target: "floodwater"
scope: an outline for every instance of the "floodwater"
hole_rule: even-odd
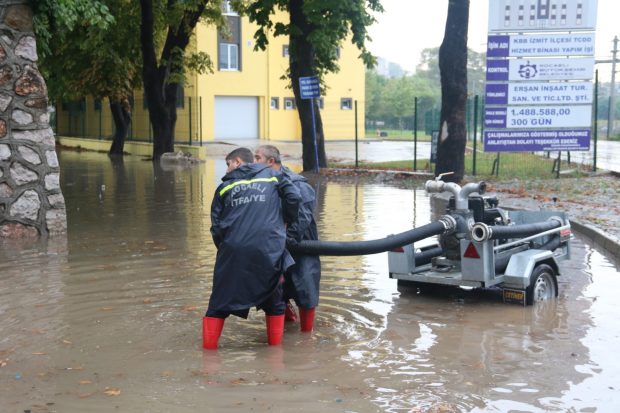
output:
[[[201,350],[201,320],[208,301],[215,251],[208,232],[210,198],[226,166],[214,159],[192,170],[153,170],[152,164],[130,156],[114,166],[104,154],[61,152],[62,186],[66,198],[69,229],[67,238],[34,245],[4,244],[0,249],[0,412],[217,412],[224,411],[315,412],[547,412],[620,412],[620,327],[616,314],[620,272],[616,264],[578,236],[573,241],[573,260],[563,263],[558,300],[528,308],[503,304],[496,293],[419,295],[402,289],[387,277],[387,255],[323,258],[322,294],[314,333],[300,333],[296,324],[287,324],[283,346],[267,347],[263,313],[251,311],[249,320],[227,319],[218,351]],[[372,184],[322,182],[319,186],[318,220],[322,239],[353,240],[377,238],[429,222],[430,203],[425,193]]]

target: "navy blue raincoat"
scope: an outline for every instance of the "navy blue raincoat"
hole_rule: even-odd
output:
[[[281,173],[259,164],[245,164],[224,176],[222,184],[217,188],[211,207],[211,234],[218,249],[214,271],[213,288],[208,311],[233,314],[243,317],[247,317],[248,310],[265,302],[277,288],[281,276],[294,262],[290,255],[285,249],[286,236],[285,223],[293,226],[297,218],[300,200],[299,190]]]
[[[293,298],[299,307],[308,309],[318,306],[321,269],[320,259],[318,255],[308,255],[293,253],[295,264],[287,271],[284,289],[284,299]],[[294,173],[289,168],[283,167],[282,172],[300,190],[301,200],[297,221],[287,228],[287,237],[289,241],[296,242],[304,240],[318,240],[318,231],[314,216],[314,212],[316,205],[316,196],[314,190],[305,177]]]

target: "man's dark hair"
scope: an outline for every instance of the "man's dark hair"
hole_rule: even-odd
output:
[[[273,159],[276,164],[281,164],[281,157],[278,148],[272,145],[262,145],[257,148],[262,151],[264,156],[268,159]]]
[[[225,160],[227,161],[232,160],[236,158],[239,158],[242,162],[247,163],[252,163],[254,159],[252,151],[250,149],[243,147],[236,149],[232,151],[226,156]]]

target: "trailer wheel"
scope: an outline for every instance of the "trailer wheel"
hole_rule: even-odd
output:
[[[526,304],[531,305],[536,302],[548,300],[558,297],[558,291],[557,280],[555,272],[548,264],[540,264],[535,267],[530,277],[530,284],[526,290]]]

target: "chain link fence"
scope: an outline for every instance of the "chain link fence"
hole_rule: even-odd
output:
[[[557,178],[563,175],[575,176],[581,173],[587,173],[596,169],[597,153],[597,139],[592,140],[589,151],[561,152],[510,152],[500,153],[484,151],[484,105],[481,97],[470,97],[467,101],[465,116],[467,135],[465,163],[465,174],[473,176],[492,177],[504,179],[517,178],[521,179],[548,178]],[[379,119],[370,114],[366,116],[367,137],[372,139],[417,141],[417,147],[412,151],[419,156],[411,163],[418,166],[417,170],[434,171],[434,161],[428,152],[428,142],[432,142],[434,134],[438,136],[440,123],[440,106],[420,98],[411,103],[414,108],[413,115],[398,117],[394,116],[386,119]],[[595,123],[598,137],[603,136],[604,128]],[[435,144],[434,141],[431,146],[431,153]]]

